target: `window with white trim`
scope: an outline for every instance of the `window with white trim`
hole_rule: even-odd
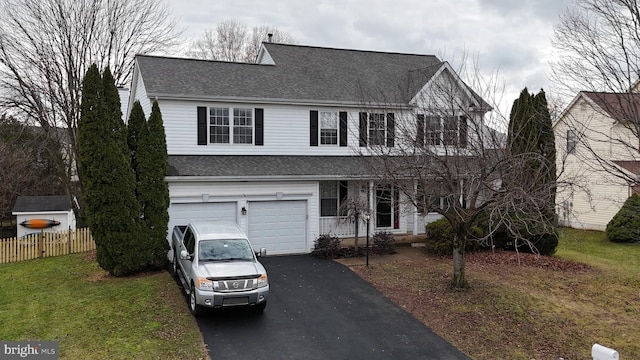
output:
[[[211,107],[209,110],[209,142],[215,144],[253,144],[253,139],[254,126],[253,117],[253,109],[249,108],[239,108]]]
[[[435,116],[432,115],[424,117],[424,124],[419,126],[424,126],[425,145],[436,146],[440,145],[465,147],[467,144],[467,118],[464,116]],[[421,134],[420,130],[418,133]]]
[[[386,115],[383,113],[370,113],[369,118],[368,129],[369,133],[368,135],[369,145],[386,145]]]
[[[320,128],[320,145],[338,145],[338,112],[319,112]]]
[[[340,208],[347,198],[347,181],[319,181],[320,193],[320,216],[323,217],[338,216]]]
[[[575,152],[576,145],[577,141],[577,133],[575,129],[568,129],[567,131],[567,135],[566,139],[567,143],[567,153],[571,154]]]

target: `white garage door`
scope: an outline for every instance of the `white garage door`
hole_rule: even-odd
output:
[[[236,216],[237,210],[236,202],[221,202],[219,203],[174,203],[170,205],[169,212],[170,217],[169,224],[169,235],[170,237],[173,226],[180,225],[185,225],[193,221],[200,220],[228,220],[236,222]]]
[[[250,202],[248,205],[248,235],[255,250],[266,247],[268,255],[302,253],[308,252],[306,244],[306,219],[307,215],[306,210],[306,201],[266,201],[262,202]]]

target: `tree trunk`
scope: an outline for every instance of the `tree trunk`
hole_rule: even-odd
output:
[[[358,249],[359,235],[359,216],[356,216],[355,219],[355,232],[354,247],[357,254]]]
[[[464,246],[465,240],[458,234],[454,234],[453,264],[453,286],[456,288],[468,288],[469,286],[466,280],[465,273]]]

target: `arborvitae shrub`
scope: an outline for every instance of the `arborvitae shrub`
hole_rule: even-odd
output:
[[[373,244],[372,251],[377,254],[395,254],[395,240],[392,233],[381,231],[382,232],[377,232],[372,236]]]
[[[622,242],[629,243],[640,242],[640,196],[634,193],[633,195],[626,200],[622,207],[615,216],[611,219],[606,228],[606,236],[609,241],[616,242]]]
[[[318,237],[314,242],[314,248],[311,254],[316,257],[327,259],[333,259],[339,257],[341,251],[340,244],[340,240],[338,237],[327,234],[323,234]]]

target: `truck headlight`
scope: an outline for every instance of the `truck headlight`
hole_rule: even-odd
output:
[[[267,274],[262,274],[258,279],[258,288],[264,287],[268,285],[268,279]]]
[[[213,283],[212,281],[205,278],[203,278],[199,277],[197,280],[197,287],[202,290],[206,290],[211,291],[213,290]]]

